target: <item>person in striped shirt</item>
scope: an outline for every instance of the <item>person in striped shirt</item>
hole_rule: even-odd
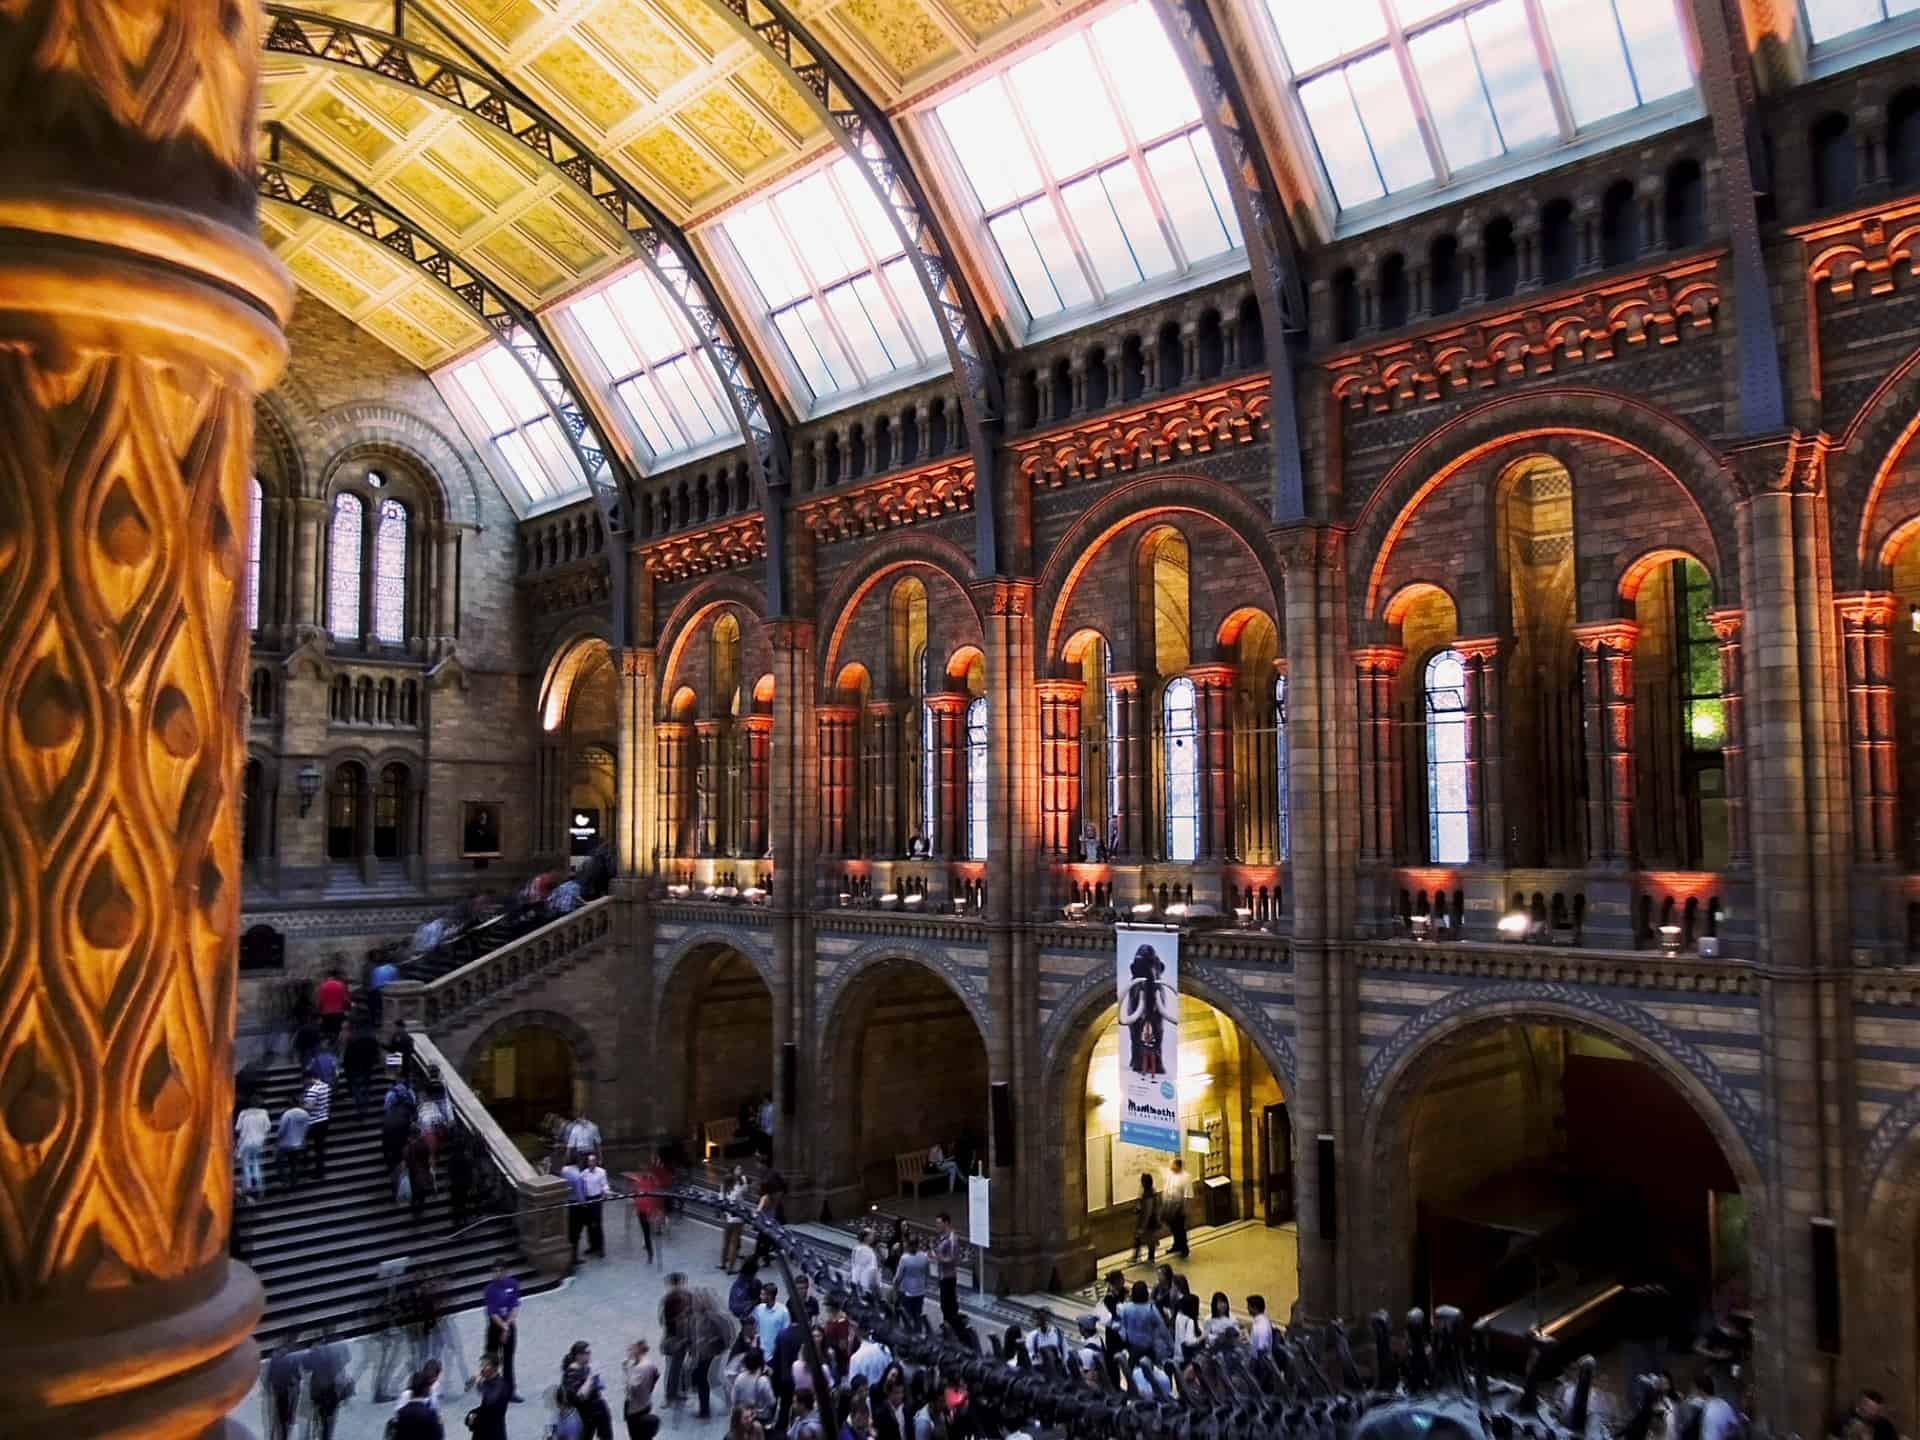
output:
[[[310,1070],[308,1082],[303,1095],[303,1104],[309,1116],[307,1142],[313,1159],[316,1178],[325,1181],[326,1142],[329,1127],[332,1092],[332,1083],[316,1070]]]

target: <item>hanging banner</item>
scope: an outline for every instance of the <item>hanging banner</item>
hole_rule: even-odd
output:
[[[1177,1080],[1178,966],[1179,932],[1116,928],[1119,1003],[1120,1141],[1177,1154],[1181,1149]]]

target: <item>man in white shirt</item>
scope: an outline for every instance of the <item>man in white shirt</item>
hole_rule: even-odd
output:
[[[235,1136],[236,1150],[242,1166],[242,1191],[249,1202],[261,1198],[266,1190],[262,1166],[262,1153],[272,1129],[268,1111],[251,1097],[236,1119]]]
[[[1250,1295],[1247,1299],[1248,1312],[1253,1316],[1250,1333],[1250,1342],[1253,1353],[1257,1356],[1270,1359],[1272,1354],[1274,1339],[1274,1330],[1272,1322],[1266,1311],[1266,1302],[1262,1295]]]
[[[600,1128],[583,1112],[569,1124],[567,1131],[567,1149],[576,1160],[600,1149],[601,1141]]]
[[[606,1254],[603,1223],[603,1204],[609,1192],[608,1175],[601,1165],[598,1153],[589,1153],[580,1172],[581,1191],[585,1207],[585,1223],[590,1255],[604,1259]]]
[[[304,1093],[303,1103],[309,1117],[307,1145],[313,1159],[316,1178],[324,1182],[327,1136],[330,1128],[331,1082],[318,1073],[311,1072]]]
[[[849,1375],[866,1378],[871,1391],[878,1388],[893,1358],[886,1346],[882,1344],[876,1336],[870,1334],[862,1337],[853,1352],[849,1361]]]
[[[761,1303],[753,1309],[750,1316],[763,1356],[771,1356],[781,1332],[793,1323],[787,1307],[779,1304],[777,1287],[770,1282],[761,1286]]]
[[[282,1112],[278,1126],[278,1163],[288,1188],[293,1189],[297,1182],[301,1155],[305,1148],[310,1119],[308,1113],[297,1100]]]

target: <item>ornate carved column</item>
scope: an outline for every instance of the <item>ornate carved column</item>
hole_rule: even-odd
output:
[[[1718,636],[1724,728],[1722,751],[1725,779],[1729,846],[1728,869],[1747,870],[1752,861],[1747,812],[1748,785],[1743,684],[1743,659],[1740,635],[1745,613],[1737,608],[1711,611],[1708,618]]]
[[[1234,832],[1233,819],[1233,731],[1232,720],[1236,671],[1231,664],[1221,663],[1190,667],[1187,673],[1195,685],[1200,750],[1201,825],[1199,859],[1218,861],[1232,858]]]
[[[1628,621],[1607,621],[1575,626],[1574,635],[1583,652],[1583,699],[1588,791],[1588,865],[1593,868],[1627,869],[1634,860],[1633,811],[1634,765],[1632,649],[1638,634],[1638,626]]]
[[[1351,652],[1356,674],[1359,760],[1359,818],[1358,859],[1362,865],[1388,866],[1396,860],[1397,838],[1395,813],[1399,792],[1397,761],[1399,744],[1395,721],[1394,687],[1406,651],[1397,646],[1372,646]]]
[[[763,858],[769,850],[769,768],[775,720],[771,714],[753,714],[744,721],[747,738],[747,757],[746,810],[744,829],[746,858]]]
[[[1499,637],[1479,637],[1455,640],[1453,648],[1464,657],[1466,678],[1468,803],[1470,815],[1470,858],[1472,863],[1499,867],[1506,864],[1506,831],[1503,800],[1500,712]]]
[[[10,1433],[173,1438],[217,1433],[257,1376],[258,1282],[229,1256],[234,1022],[249,650],[247,604],[254,396],[280,373],[291,294],[283,272],[257,239],[252,171],[261,10],[192,1],[154,6],[71,0],[6,8],[0,19],[6,112],[0,138],[0,664],[0,1100],[0,1426]]]
[[[1141,676],[1132,673],[1111,675],[1108,682],[1114,697],[1114,731],[1108,741],[1116,750],[1119,781],[1119,812],[1112,818],[1116,834],[1110,847],[1114,858],[1135,861],[1144,858],[1147,827],[1145,803],[1145,775],[1150,771],[1141,689]]]
[[[1846,666],[1854,861],[1866,865],[1891,865],[1897,857],[1897,786],[1894,732],[1890,625],[1896,610],[1895,597],[1882,591],[1837,596]]]
[[[619,654],[617,793],[614,835],[620,873],[629,876],[654,873],[659,855],[657,820],[658,806],[657,743],[650,743],[643,727],[655,708],[655,651],[645,647],[626,647]]]
[[[927,696],[924,702],[933,719],[934,813],[928,818],[933,855],[952,859],[964,855],[963,837],[965,782],[964,714],[970,698],[963,692],[939,691]]]
[[[851,853],[855,763],[854,746],[859,709],[851,705],[827,705],[816,708],[819,741],[822,830],[821,853],[828,856],[843,856]]]
[[[868,703],[865,728],[864,783],[867,798],[862,853],[875,858],[899,856],[905,850],[901,832],[899,785],[899,709],[892,701],[881,700]]]
[[[720,852],[719,837],[725,832],[722,820],[722,777],[724,765],[724,721],[706,717],[694,723],[695,804],[694,815],[697,829],[692,841],[693,853],[710,857]]]
[[[1087,685],[1079,680],[1055,680],[1038,681],[1040,728],[1040,797],[1041,847],[1044,855],[1053,860],[1078,859],[1081,795],[1081,711]]]
[[[685,722],[662,722],[656,725],[660,833],[657,852],[663,859],[683,857],[693,852],[689,832],[689,752],[695,727]]]

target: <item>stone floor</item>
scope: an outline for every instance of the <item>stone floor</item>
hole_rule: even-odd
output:
[[[1298,1228],[1292,1224],[1269,1228],[1260,1222],[1244,1221],[1221,1227],[1196,1229],[1190,1236],[1190,1258],[1184,1262],[1172,1259],[1163,1245],[1159,1258],[1186,1275],[1191,1290],[1201,1298],[1203,1317],[1211,1295],[1216,1290],[1227,1293],[1234,1314],[1246,1320],[1245,1296],[1257,1293],[1265,1298],[1269,1314],[1284,1323],[1298,1295]],[[1088,1311],[1104,1288],[1103,1279],[1090,1289],[1071,1295],[1038,1294],[1008,1297],[1016,1304],[1048,1307],[1070,1327],[1075,1315]],[[1131,1264],[1127,1252],[1102,1258],[1097,1273],[1101,1278],[1112,1269],[1121,1269],[1129,1279],[1154,1283],[1155,1266],[1147,1263]]]

